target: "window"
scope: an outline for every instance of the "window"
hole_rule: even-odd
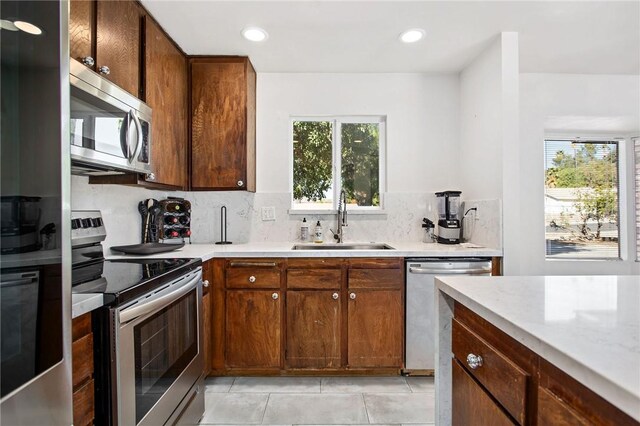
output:
[[[619,207],[618,196],[618,178],[619,174],[618,145],[617,141],[545,140],[545,233],[547,258],[602,259],[620,259],[618,216]]]
[[[293,153],[292,206],[293,210],[337,210],[339,195],[344,189],[349,210],[380,210],[382,206],[381,195],[384,174],[383,163],[385,123],[384,117],[334,117],[312,118],[307,117],[292,120],[292,147]]]

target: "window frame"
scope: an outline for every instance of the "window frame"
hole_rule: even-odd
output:
[[[628,152],[628,143],[632,138],[618,134],[596,134],[582,133],[578,134],[566,133],[545,133],[543,137],[542,153],[545,153],[547,141],[562,141],[584,143],[616,143],[618,152],[617,169],[617,197],[618,219],[617,223],[618,231],[618,257],[551,257],[547,254],[546,241],[546,232],[544,232],[544,220],[543,225],[544,256],[545,262],[591,262],[595,261],[616,262],[624,261],[628,259],[628,249],[627,224],[628,220],[626,208],[630,194],[627,182],[628,166],[627,162]],[[543,218],[546,213],[545,202],[543,201],[542,212]],[[543,200],[545,191],[544,178],[543,179]],[[544,172],[544,157],[543,159],[543,174]]]
[[[359,206],[349,207],[349,214],[385,214],[384,205],[384,195],[386,191],[386,115],[291,115],[289,121],[289,140],[288,144],[289,154],[289,179],[290,205],[289,214],[336,214],[339,195],[342,188],[342,142],[341,125],[357,123],[378,124],[379,128],[378,175],[380,206]],[[293,153],[293,124],[298,121],[323,122],[332,122],[332,170],[333,196],[331,209],[296,209],[293,193],[293,166],[294,162]]]

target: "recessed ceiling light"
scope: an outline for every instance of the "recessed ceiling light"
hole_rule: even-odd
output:
[[[243,28],[242,33],[243,37],[250,41],[259,42],[266,40],[268,37],[268,33],[264,29],[257,27],[248,27],[244,29]]]
[[[14,24],[17,28],[27,33],[35,35],[40,35],[42,34],[42,30],[38,27],[28,22],[22,21],[15,21]]]
[[[4,20],[0,20],[0,28],[5,30],[14,31],[18,31],[18,29],[11,20]]]
[[[421,29],[409,29],[401,34],[399,38],[403,42],[408,43],[412,43],[416,42],[420,40],[424,37],[425,33],[425,31]]]

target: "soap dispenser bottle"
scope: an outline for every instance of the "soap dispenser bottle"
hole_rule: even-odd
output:
[[[309,227],[308,223],[304,217],[303,219],[301,229],[300,238],[302,242],[307,242],[309,238]]]
[[[314,242],[317,243],[322,243],[323,241],[323,229],[319,220],[318,219],[314,232]]]

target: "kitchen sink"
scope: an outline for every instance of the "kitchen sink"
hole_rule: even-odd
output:
[[[313,243],[309,244],[296,244],[291,248],[294,250],[395,250],[395,248],[383,243],[356,243],[352,244],[346,243]]]

